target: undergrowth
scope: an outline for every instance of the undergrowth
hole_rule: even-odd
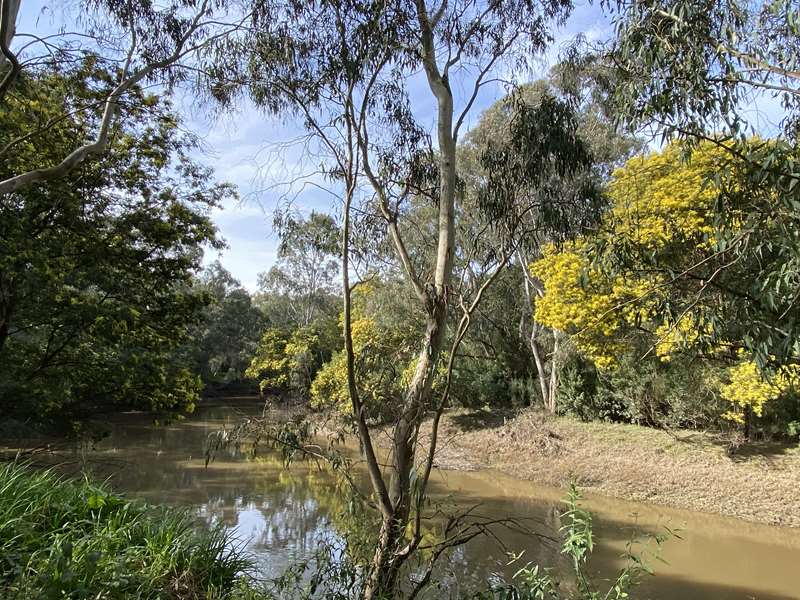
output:
[[[109,599],[126,598],[149,599],[234,599],[259,597],[248,582],[251,565],[241,549],[222,526],[199,528],[195,518],[185,511],[152,506],[140,501],[126,499],[86,479],[77,481],[67,480],[50,471],[36,471],[18,463],[0,466],[0,597],[7,599]]]

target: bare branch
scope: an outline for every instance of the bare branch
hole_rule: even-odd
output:
[[[129,90],[154,73],[172,66],[186,56],[198,50],[222,34],[205,39],[196,44],[188,45],[192,37],[207,24],[201,21],[208,11],[208,0],[205,0],[176,45],[174,51],[165,58],[150,63],[128,74],[136,44],[135,35],[127,57],[120,81],[106,98],[97,136],[95,140],[74,150],[59,163],[53,166],[29,171],[0,181],[0,194],[9,194],[36,183],[61,178],[90,157],[102,154],[108,146],[110,131],[118,111],[120,98]]]

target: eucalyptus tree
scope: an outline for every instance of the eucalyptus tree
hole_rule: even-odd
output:
[[[483,261],[483,277],[470,281],[465,268],[455,282],[454,267],[460,247],[457,224],[457,198],[461,195],[457,145],[480,95],[497,84],[498,74],[519,67],[544,50],[551,39],[550,30],[564,20],[572,5],[564,0],[504,0],[488,3],[464,0],[426,5],[425,0],[366,2],[327,0],[318,2],[259,2],[253,6],[252,25],[244,35],[226,40],[210,60],[211,91],[220,101],[231,102],[243,92],[268,112],[296,115],[312,137],[314,156],[321,159],[341,198],[342,232],[343,327],[348,386],[354,425],[360,440],[372,487],[371,502],[380,514],[381,524],[364,584],[363,597],[372,598],[400,595],[400,570],[422,545],[423,502],[436,448],[438,419],[448,399],[446,389],[441,397],[432,398],[432,388],[447,340],[447,322],[454,305],[460,305],[462,313],[453,330],[445,369],[448,381],[457,350],[483,293],[513,255],[515,224],[523,210],[504,213],[500,188],[509,185],[509,180],[488,182],[486,207],[507,233],[501,245]],[[353,344],[351,292],[370,276],[364,270],[369,252],[353,242],[364,242],[364,231],[375,231],[374,245],[386,238],[394,250],[394,266],[413,295],[423,325],[418,333],[413,368],[393,411],[390,466],[382,470],[359,392]],[[423,227],[431,233],[435,247],[414,257],[403,234],[411,204],[426,202],[433,207]],[[531,176],[537,160],[553,160],[564,148],[549,148],[544,137],[524,167],[513,171],[515,175]],[[417,465],[420,425],[430,410],[434,413],[432,437]],[[474,524],[455,529],[444,545],[462,542],[482,531]],[[433,136],[414,105],[431,102]],[[429,548],[435,560],[444,549],[439,545]],[[494,155],[494,166],[502,166],[504,154]],[[427,578],[409,592],[416,596]]]
[[[337,280],[339,273],[338,259],[340,232],[334,218],[329,215],[312,211],[308,218],[292,213],[279,215],[275,222],[281,234],[276,263],[268,272],[258,274],[259,302],[274,325],[300,327],[310,326],[317,318],[336,315],[335,307],[339,305]]]
[[[210,43],[236,30],[246,16],[229,17],[225,3],[208,0],[172,1],[157,5],[147,2],[104,0],[90,0],[80,3],[81,11],[74,24],[61,24],[58,32],[50,35],[18,30],[16,26],[20,0],[3,0],[0,4],[0,53],[4,59],[0,67],[0,111],[11,111],[9,93],[21,91],[28,79],[50,72],[62,71],[90,56],[102,62],[113,62],[117,65],[104,82],[97,82],[103,93],[88,103],[67,97],[63,103],[50,99],[52,105],[42,107],[30,106],[26,127],[12,135],[4,134],[0,148],[0,158],[15,163],[15,169],[0,178],[0,196],[11,194],[37,184],[60,180],[86,161],[97,160],[109,149],[120,114],[129,109],[129,103],[136,101],[136,89],[142,85],[170,87],[198,68],[195,59],[198,52]],[[20,146],[39,143],[53,132],[58,123],[77,114],[84,115],[86,123],[93,122],[73,144],[57,157],[43,154],[25,165],[14,159]],[[54,107],[61,110],[54,115]]]
[[[798,299],[800,295],[800,248],[797,241],[800,172],[797,165],[800,112],[800,6],[793,0],[767,0],[756,2],[682,0],[678,2],[619,0],[608,4],[615,18],[615,37],[601,51],[602,64],[621,81],[613,96],[620,119],[631,127],[647,127],[667,138],[677,137],[692,146],[706,140],[724,150],[731,159],[711,175],[713,186],[720,191],[717,199],[718,219],[712,239],[718,266],[707,272],[708,261],[678,273],[666,273],[677,283],[701,282],[703,288],[721,293],[718,310],[705,316],[710,334],[706,340],[711,344],[723,341],[734,313],[740,327],[737,335],[761,363],[795,361],[800,358]],[[727,291],[719,278],[721,271],[757,255],[762,266],[754,277]],[[607,265],[612,269],[651,262],[653,257],[622,252]],[[674,328],[685,318],[695,319],[691,301],[666,307]],[[742,205],[752,208],[746,220],[737,217]],[[759,204],[749,200],[766,194],[773,201]],[[653,264],[649,267],[659,270],[666,265]]]
[[[566,77],[577,78],[581,75],[568,71],[567,65],[557,65],[550,78],[523,86],[485,111],[476,127],[471,131],[460,149],[466,168],[466,177],[474,179],[471,187],[479,193],[478,203],[485,205],[492,195],[502,195],[499,206],[493,209],[495,221],[500,210],[505,215],[517,213],[522,223],[515,230],[520,239],[515,249],[513,264],[522,274],[522,291],[527,308],[519,323],[519,334],[530,347],[543,404],[551,412],[555,412],[558,383],[557,357],[563,352],[561,332],[547,328],[533,318],[531,312],[536,300],[545,293],[541,282],[531,274],[530,265],[540,257],[545,244],[558,243],[591,230],[597,225],[605,205],[601,188],[613,168],[621,164],[639,145],[634,138],[616,131],[609,117],[604,112],[606,102],[592,94],[600,91],[598,83],[584,76],[581,81],[566,81]],[[544,147],[552,149],[551,160],[542,161]],[[485,214],[487,210],[472,210],[477,215]]]

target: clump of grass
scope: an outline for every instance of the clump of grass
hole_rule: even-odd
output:
[[[72,481],[59,477],[51,471],[36,471],[18,464],[0,466],[0,598],[96,598],[187,599],[240,597],[245,594],[250,563],[222,526],[198,529],[196,520],[186,511],[156,507],[111,493],[106,487],[86,480]]]

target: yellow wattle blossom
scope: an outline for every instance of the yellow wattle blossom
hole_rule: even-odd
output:
[[[544,249],[543,257],[530,266],[532,274],[542,282],[545,288],[545,295],[537,300],[534,315],[536,320],[548,327],[571,334],[573,341],[580,352],[592,359],[598,368],[605,369],[615,366],[618,356],[626,352],[626,346],[617,336],[626,325],[632,325],[646,317],[652,302],[649,298],[654,288],[654,282],[641,279],[627,279],[618,277],[611,281],[601,273],[588,268],[588,262],[582,252],[581,241],[565,247],[560,251],[550,244]]]
[[[270,387],[281,388],[288,385],[291,368],[291,357],[286,351],[288,341],[286,336],[280,329],[270,328],[265,331],[260,341],[257,351],[245,373],[247,377],[259,380],[259,386],[262,391]]]
[[[696,342],[704,335],[709,333],[708,328],[702,323],[697,323],[692,319],[688,317],[684,317],[679,320],[677,324],[673,325],[666,322],[662,323],[656,328],[655,333],[658,339],[655,346],[656,355],[664,362],[668,362],[675,350],[683,346],[690,345]]]
[[[334,354],[331,360],[323,365],[316,375],[310,387],[311,404],[316,408],[328,407],[332,406],[344,414],[352,414],[352,405],[349,393],[347,378],[347,362],[344,350]],[[374,320],[367,318],[356,318],[351,324],[354,354],[357,362],[362,360],[379,346],[382,340],[381,334]],[[360,392],[363,396],[375,395],[378,391],[365,382],[360,382],[362,386]]]
[[[608,191],[613,204],[610,216],[614,234],[634,243],[657,250],[672,242],[690,242],[707,248],[713,239],[712,212],[719,191],[707,183],[708,175],[720,170],[724,155],[711,144],[701,144],[692,154],[688,163],[683,160],[680,147],[673,143],[662,151],[635,157],[614,172]]]
[[[740,423],[744,423],[744,411],[749,408],[755,416],[761,416],[766,403],[778,398],[796,385],[800,379],[800,365],[789,365],[781,367],[777,372],[770,375],[764,375],[753,360],[745,359],[728,369],[729,383],[721,386],[720,391],[722,398],[733,404],[733,408],[722,415],[726,419]]]
[[[536,302],[535,319],[544,325],[571,334],[578,350],[594,361],[598,368],[614,367],[617,357],[627,351],[627,346],[621,338],[627,329],[643,324],[655,332],[656,354],[665,362],[679,345],[692,343],[709,333],[695,315],[687,315],[674,329],[655,314],[655,306],[666,292],[667,275],[647,272],[646,266],[612,277],[589,266],[587,240],[580,239],[558,250],[552,246],[545,248],[542,258],[531,265],[531,272],[544,284],[545,294]],[[714,244],[714,206],[719,192],[709,181],[709,175],[719,171],[728,156],[710,142],[698,145],[687,162],[679,145],[673,143],[661,151],[633,158],[615,172],[607,190],[612,206],[596,239],[612,247],[630,246],[642,253],[671,253],[683,259],[687,255],[705,256]]]

